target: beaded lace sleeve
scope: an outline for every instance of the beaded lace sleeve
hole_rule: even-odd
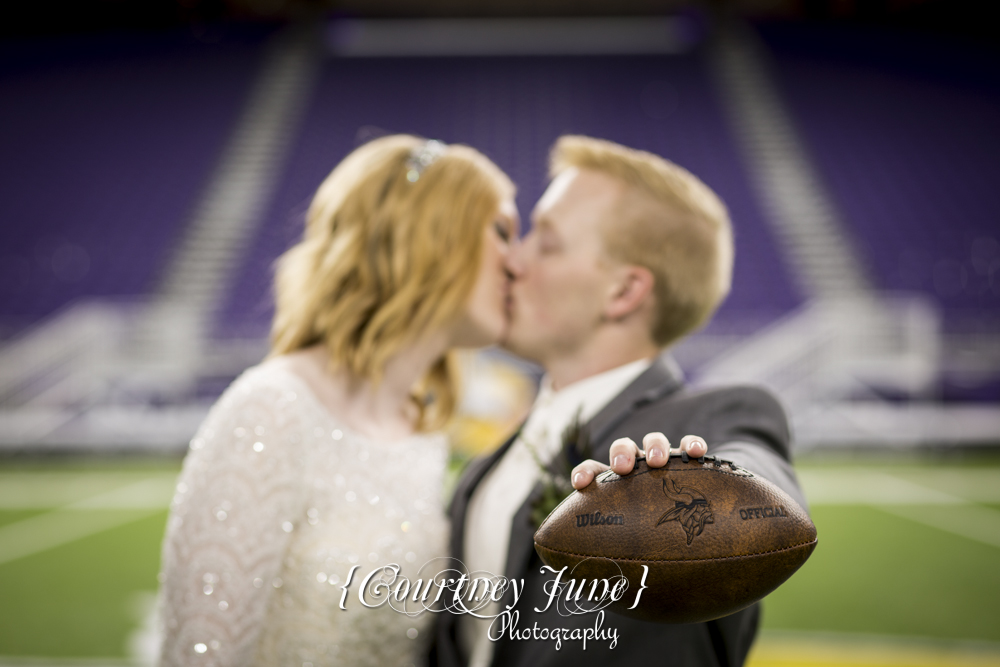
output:
[[[161,592],[162,644],[161,665],[251,665],[270,599],[281,584],[279,575],[296,517],[303,513],[301,493],[304,463],[299,451],[302,418],[292,392],[252,374],[235,382],[216,404],[192,441],[174,496],[162,554]]]

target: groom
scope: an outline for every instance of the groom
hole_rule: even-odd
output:
[[[507,266],[512,276],[508,349],[543,366],[547,373],[529,418],[517,434],[490,456],[471,464],[458,485],[451,509],[451,551],[470,571],[489,572],[526,582],[518,604],[518,628],[594,628],[594,614],[563,617],[546,608],[545,582],[552,578],[534,552],[532,536],[539,522],[571,484],[582,489],[608,462],[620,474],[632,470],[641,440],[650,466],[664,466],[672,442],[697,457],[708,449],[772,481],[806,506],[789,460],[789,435],[785,414],[771,395],[752,386],[698,391],[686,388],[680,371],[664,351],[707,321],[729,290],[733,256],[732,237],[726,208],[713,192],[689,172],[657,156],[587,137],[563,136],[553,148],[551,169],[553,181],[535,208],[530,232],[512,252]],[[445,613],[439,616],[432,658],[442,667],[597,665],[628,663],[736,667],[744,662],[758,625],[759,607],[755,605],[729,617],[696,625],[658,625],[609,614],[603,624],[617,628],[619,639],[613,649],[608,642],[563,642],[558,651],[553,641],[511,639],[509,632],[494,642],[488,638],[489,621]],[[494,615],[513,600],[505,599],[484,612]]]

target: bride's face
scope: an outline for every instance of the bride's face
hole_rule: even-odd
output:
[[[483,231],[481,261],[479,273],[463,314],[456,328],[454,345],[458,347],[480,347],[497,343],[505,336],[509,321],[507,306],[509,291],[509,277],[506,268],[507,256],[511,247],[518,240],[519,220],[513,199],[508,199],[502,204],[493,221]]]

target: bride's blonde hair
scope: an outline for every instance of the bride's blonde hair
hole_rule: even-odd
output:
[[[271,356],[282,354],[323,343],[329,353],[332,368],[344,368],[356,377],[378,382],[389,358],[422,335],[452,321],[463,311],[478,275],[484,227],[494,221],[503,200],[513,195],[514,187],[505,174],[481,153],[467,146],[434,144],[428,160],[427,141],[410,135],[394,135],[373,140],[349,154],[320,185],[308,210],[304,238],[278,258],[275,281],[276,310],[271,331]],[[439,428],[455,409],[456,393],[453,363],[449,354],[437,361],[413,393],[420,415],[418,429]]]

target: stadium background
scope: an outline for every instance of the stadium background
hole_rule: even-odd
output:
[[[733,214],[738,249],[733,293],[710,326],[674,351],[693,383],[762,382],[782,396],[794,425],[798,463],[822,544],[805,568],[765,602],[763,635],[752,658],[754,665],[1000,665],[1000,255],[1000,57],[986,18],[972,3],[895,2],[492,2],[362,3],[107,1],[38,3],[5,17],[0,33],[0,620],[0,664],[144,665],[166,509],[187,441],[219,391],[266,352],[271,262],[297,237],[309,196],[331,167],[360,142],[386,132],[408,132],[479,147],[514,178],[524,221],[545,185],[546,151],[560,133],[586,133],[663,154],[694,171],[723,197]],[[456,469],[473,453],[495,446],[530,406],[538,370],[493,350],[466,356],[467,382],[460,416],[452,425]]]

